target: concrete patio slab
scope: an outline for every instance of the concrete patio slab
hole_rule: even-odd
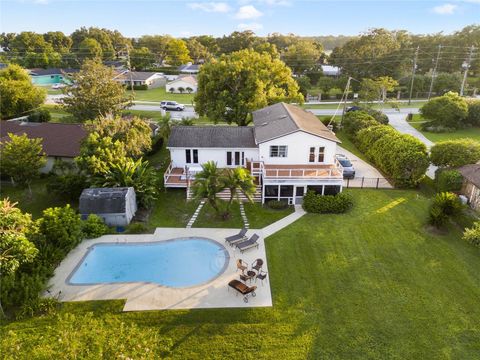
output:
[[[252,248],[243,254],[224,243],[224,238],[237,233],[239,229],[177,228],[157,228],[154,234],[124,235],[108,235],[92,240],[86,240],[69,253],[56,270],[54,276],[49,283],[49,293],[44,296],[59,296],[60,301],[73,301],[127,299],[123,311],[178,309],[221,308],[244,307],[265,307],[272,306],[272,300],[269,277],[263,282],[251,283],[257,286],[256,297],[249,297],[248,303],[244,302],[242,296],[226,285],[233,279],[239,279],[239,274],[236,270],[236,262],[239,258],[251,265],[258,257],[264,260],[263,270],[268,272],[268,267],[265,250],[263,231],[250,229],[247,235],[251,236],[254,232],[260,234],[259,249]],[[123,243],[164,241],[176,238],[185,238],[188,237],[202,237],[211,239],[224,245],[228,252],[230,257],[228,265],[224,272],[208,283],[188,288],[176,288],[166,287],[158,284],[137,282],[130,283],[84,285],[73,285],[68,283],[67,279],[91,246],[97,243]]]

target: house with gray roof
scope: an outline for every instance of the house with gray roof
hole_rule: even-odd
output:
[[[178,71],[179,69],[180,73],[189,74],[196,74],[199,72],[201,64],[194,64],[190,62],[189,63],[179,66]]]
[[[246,167],[255,176],[258,186],[257,191],[262,202],[273,200],[283,200],[293,204],[301,203],[305,193],[309,190],[322,194],[335,194],[343,190],[343,169],[336,159],[336,148],[340,140],[312,113],[290,104],[278,103],[253,112],[253,126],[242,127],[232,126],[174,126],[167,144],[171,157],[171,162],[164,176],[165,187],[187,188],[187,194],[196,173],[202,170],[201,165],[209,161],[215,161],[220,168]]]
[[[82,218],[86,219],[90,214],[94,214],[102,218],[107,226],[125,226],[129,224],[134,216],[137,210],[136,196],[133,187],[120,187],[118,188],[88,188],[83,190],[79,200],[79,212]]]
[[[165,86],[166,82],[166,78],[163,73],[153,72],[135,71],[131,71],[125,70],[115,77],[115,80],[127,86],[146,86],[148,89],[161,87]]]

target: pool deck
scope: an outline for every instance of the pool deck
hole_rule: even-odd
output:
[[[270,235],[270,229],[265,228],[261,230],[250,229],[246,235],[250,236],[254,233],[260,235],[259,248],[251,248],[243,253],[225,244],[224,238],[231,235],[238,233],[239,229],[201,228],[157,228],[154,234],[124,235],[107,235],[96,239],[86,240],[69,253],[56,270],[54,276],[49,283],[49,296],[58,296],[61,301],[76,301],[122,299],[127,299],[123,311],[135,311],[177,309],[228,308],[269,307],[272,303],[269,275],[263,283],[259,280],[246,285],[257,285],[256,297],[249,297],[248,303],[244,302],[242,296],[228,287],[227,283],[233,279],[239,279],[240,272],[236,270],[236,262],[239,258],[251,265],[258,257],[264,260],[263,270],[269,272],[264,243],[264,236]],[[186,237],[204,237],[216,241],[225,246],[231,258],[225,271],[212,281],[202,285],[181,289],[162,286],[157,284],[136,282],[136,283],[85,285],[72,285],[67,283],[67,279],[72,272],[80,262],[90,246],[100,242],[105,243],[121,243],[162,241]]]

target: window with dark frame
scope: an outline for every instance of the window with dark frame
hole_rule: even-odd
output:
[[[270,157],[287,157],[287,146],[285,145],[271,145],[270,148]]]
[[[309,158],[309,162],[315,162],[315,147],[310,147]]]
[[[324,162],[325,152],[325,147],[319,147],[318,160],[318,162]]]
[[[231,151],[227,151],[227,165],[230,166],[232,165],[232,153]]]
[[[186,163],[189,164],[191,163],[191,153],[190,149],[186,149],[185,151],[186,157]]]
[[[198,162],[198,149],[194,149],[192,150],[193,152],[193,163],[198,164],[199,160]]]

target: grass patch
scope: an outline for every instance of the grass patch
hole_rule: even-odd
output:
[[[421,114],[415,114],[410,124],[412,126],[419,131],[428,139],[433,142],[439,142],[447,140],[451,140],[463,138],[470,138],[475,140],[480,141],[480,127],[472,127],[458,130],[454,132],[438,133],[434,133],[422,130],[421,125],[426,120],[422,118]]]
[[[233,202],[230,208],[230,217],[226,220],[223,219],[222,216],[217,214],[210,204],[206,203],[201,210],[193,226],[193,227],[210,228],[243,228],[243,223],[240,212],[240,208],[238,202]],[[227,202],[222,200],[218,200],[221,215],[226,211]]]
[[[169,189],[165,191],[161,191],[158,199],[154,205],[152,212],[147,223],[147,227],[151,229],[158,227],[185,227],[197,207],[199,202],[195,200],[187,201],[186,198],[186,189]]]
[[[278,209],[272,209],[267,206],[260,203],[245,203],[244,206],[246,215],[248,219],[251,228],[256,229],[260,229],[269,225],[294,212],[294,208],[291,206],[286,209],[276,210]]]
[[[309,214],[266,240],[270,282],[274,303],[272,308],[183,310],[120,313],[122,303],[118,301],[67,303],[61,310],[63,322],[71,321],[65,315],[74,313],[77,318],[91,314],[100,321],[105,321],[104,328],[112,334],[116,329],[109,328],[108,319],[117,318],[126,324],[134,324],[145,330],[155,331],[148,343],[155,354],[158,338],[171,340],[166,357],[175,359],[208,358],[357,359],[361,358],[382,359],[475,359],[480,351],[480,250],[460,240],[460,231],[453,228],[445,236],[434,235],[423,230],[430,200],[413,190],[351,190],[356,204],[350,213],[339,215],[323,215]],[[89,335],[72,327],[58,328],[59,317],[47,316],[6,323],[0,329],[0,352],[7,358],[35,358],[40,347],[50,346],[58,349],[48,355],[60,357],[65,346],[88,355]],[[76,346],[55,341],[66,328],[70,336],[62,336]],[[18,348],[9,345],[16,338],[31,340],[26,342],[17,341]]]
[[[134,100],[141,101],[147,101],[160,102],[164,100],[176,101],[183,104],[188,105],[192,105],[195,94],[173,94],[165,91],[165,87],[154,88],[156,89],[142,90],[134,90]],[[129,95],[132,93],[131,90],[127,90],[127,94]]]
[[[41,179],[33,181],[31,185],[32,194],[30,195],[28,188],[22,188],[14,186],[4,182],[1,184],[0,191],[0,197],[4,198],[8,197],[12,202],[18,202],[18,207],[23,211],[32,214],[34,219],[41,217],[44,209],[57,206],[65,206],[66,202],[57,198],[49,192],[47,190],[46,185],[48,182],[48,178],[41,178]],[[75,203],[71,206],[75,208],[79,205]]]

